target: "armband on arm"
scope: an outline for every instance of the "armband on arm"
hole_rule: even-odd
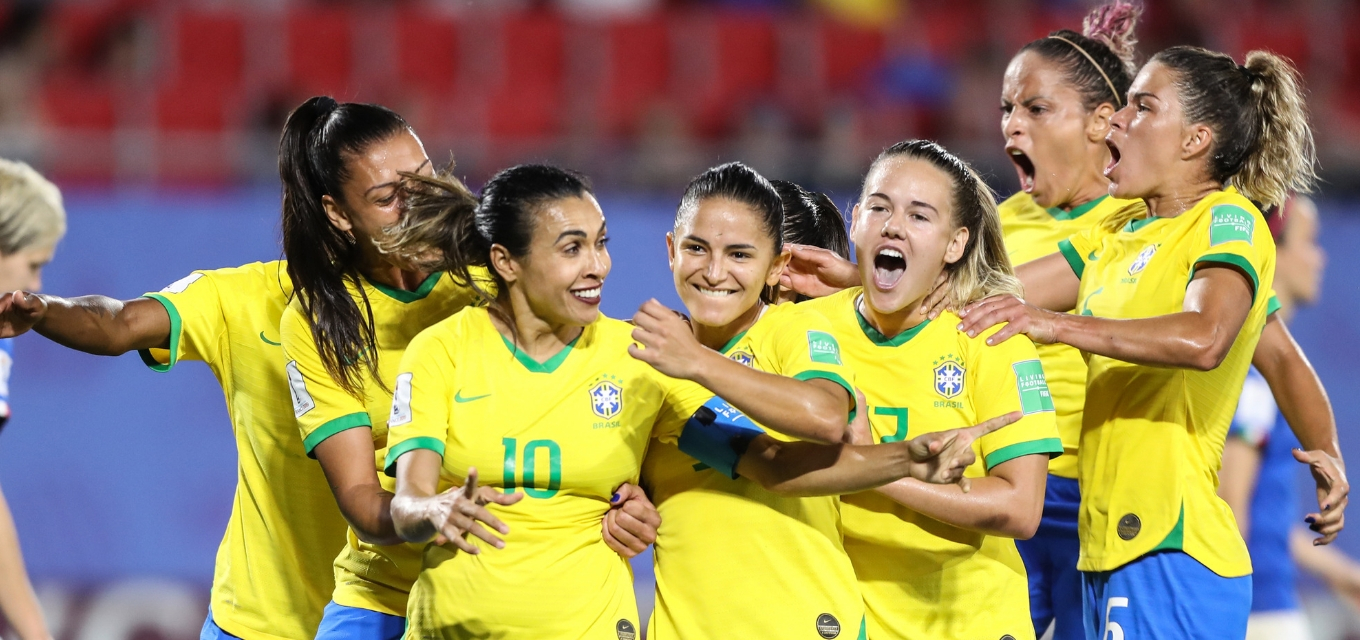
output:
[[[753,439],[764,433],[763,429],[734,407],[716,395],[707,402],[687,421],[678,441],[679,450],[731,478],[738,477],[735,469],[738,461],[745,452]]]

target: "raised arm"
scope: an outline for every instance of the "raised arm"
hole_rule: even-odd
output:
[[[731,360],[699,344],[684,319],[654,299],[643,304],[634,318],[635,329],[632,336],[645,348],[630,347],[630,354],[669,376],[693,381],[722,397],[758,423],[785,434],[814,442],[835,443],[843,440],[850,409],[854,407],[854,400],[847,389],[833,381],[819,378],[801,380],[759,371]]]
[[[1344,510],[1348,503],[1349,486],[1339,446],[1334,414],[1325,390],[1314,369],[1277,314],[1271,314],[1267,319],[1266,325],[1253,357],[1253,363],[1269,384],[1281,412],[1305,450],[1294,455],[1302,463],[1308,464],[1316,484],[1319,512],[1306,514],[1311,529],[1321,535],[1313,544],[1329,544],[1344,527]]]
[[[972,337],[997,324],[1009,323],[986,341],[997,345],[1014,334],[1023,333],[1039,344],[1060,342],[1087,352],[1137,364],[1192,369],[1206,371],[1217,367],[1226,357],[1246,320],[1253,302],[1253,282],[1235,268],[1207,265],[1198,270],[1188,287],[1181,312],[1144,319],[1113,319],[1049,311],[1009,296],[999,296],[976,303],[963,310],[961,328]]]
[[[122,301],[103,296],[86,296],[68,299],[50,295],[16,292],[0,295],[0,338],[19,335],[31,329],[53,341],[66,347],[96,355],[119,355],[134,350],[169,347],[171,328],[170,317],[163,305],[156,300],[144,298]]]

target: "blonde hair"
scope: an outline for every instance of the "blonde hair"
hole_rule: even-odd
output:
[[[1246,65],[1238,65],[1230,56],[1195,47],[1171,47],[1153,58],[1173,71],[1175,83],[1187,123],[1204,123],[1212,129],[1214,136],[1212,153],[1207,168],[1211,178],[1221,184],[1234,186],[1246,197],[1266,207],[1282,204],[1291,191],[1308,193],[1317,180],[1315,148],[1299,74],[1287,59],[1265,51],[1252,51],[1246,55]]]
[[[66,221],[60,190],[28,165],[22,162],[0,159],[0,255],[10,255],[31,247],[57,243],[66,231]]]
[[[869,174],[884,160],[901,157],[925,160],[951,177],[953,184],[953,223],[969,230],[969,237],[962,256],[955,262],[945,266],[948,277],[947,307],[956,310],[978,300],[1001,294],[1022,295],[1022,287],[1015,275],[1004,245],[1001,223],[994,193],[969,165],[934,142],[923,140],[908,140],[896,144],[883,151],[870,167]]]

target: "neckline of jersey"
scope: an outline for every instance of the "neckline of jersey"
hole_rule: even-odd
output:
[[[873,327],[859,310],[862,295],[854,301],[854,310],[856,318],[863,332],[869,340],[878,346],[896,347],[906,343],[916,336],[932,321],[928,318],[919,324],[899,334],[893,338],[889,338]]]
[[[1089,212],[1106,200],[1109,197],[1108,194],[1073,208],[1069,211],[1065,211],[1057,207],[1045,209],[1055,220],[1062,221],[1074,220]]]
[[[722,355],[727,355],[729,351],[737,345],[740,341],[755,325],[759,323],[766,313],[773,305],[767,304],[760,302],[764,306],[751,326],[739,333],[727,342],[719,351]]]
[[[411,303],[425,298],[431,293],[442,276],[442,272],[436,271],[428,276],[415,290],[409,291],[392,288],[365,277],[365,281],[378,291],[395,300],[402,303]]]
[[[533,359],[517,347],[507,338],[497,331],[497,335],[501,337],[503,342],[518,362],[532,373],[554,373],[566,359],[585,332],[584,328],[581,333],[558,352],[547,360],[541,363]]]
[[[1137,231],[1156,221],[1166,219],[1164,218],[1154,216],[1150,216],[1145,218],[1130,220],[1123,229],[1123,231],[1132,233]]]

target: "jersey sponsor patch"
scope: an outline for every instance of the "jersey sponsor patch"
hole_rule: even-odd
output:
[[[187,289],[187,287],[203,277],[203,273],[195,272],[176,281],[165,287],[161,292],[175,294],[181,293]]]
[[[831,334],[820,331],[811,330],[807,332],[809,355],[811,361],[817,363],[839,365],[843,364],[840,353],[839,344]]]
[[[605,379],[598,380],[589,390],[592,412],[599,417],[609,419],[619,414],[623,408],[623,390],[611,376],[604,376]]]
[[[1218,205],[1211,208],[1210,247],[1233,241],[1244,241],[1251,245],[1254,232],[1255,219],[1247,210],[1235,205]]]
[[[305,380],[299,369],[296,361],[289,361],[285,368],[289,386],[289,390],[295,415],[295,417],[300,418],[315,407],[316,403],[306,388]]]
[[[962,364],[951,354],[935,361],[934,371],[934,387],[936,392],[944,398],[949,399],[959,396],[964,388],[966,371]]]
[[[1055,411],[1052,399],[1040,361],[1036,359],[1013,363],[1013,369],[1016,376],[1022,411],[1024,415],[1042,412],[1051,412]]]
[[[816,620],[816,629],[819,636],[827,640],[831,640],[839,636],[841,630],[841,626],[838,620],[832,614],[824,613],[818,616]]]
[[[412,383],[413,373],[408,372],[397,375],[394,389],[391,411],[388,422],[389,428],[410,423],[412,421],[411,400]]]

